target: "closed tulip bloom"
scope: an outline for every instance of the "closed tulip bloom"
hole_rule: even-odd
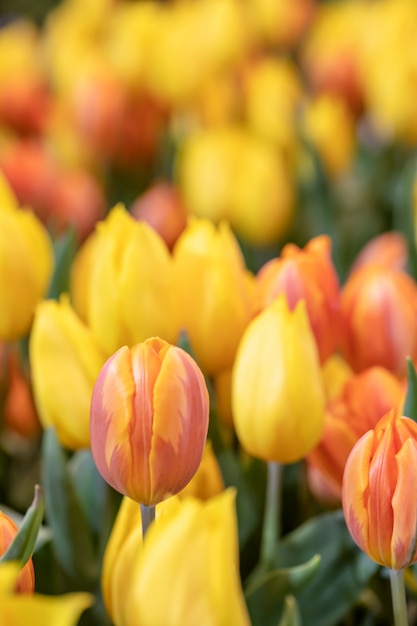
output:
[[[38,305],[30,338],[29,351],[32,381],[35,401],[41,423],[45,428],[54,426],[58,438],[63,446],[73,450],[90,446],[89,414],[92,392],[97,377],[105,361],[105,356],[90,330],[78,317],[71,307],[67,298],[63,297],[59,302],[52,300],[44,301]]]
[[[410,356],[413,360],[417,357],[417,327],[416,323],[417,307],[417,286],[411,277],[404,272],[388,268],[384,265],[370,264],[358,269],[349,278],[342,291],[342,310],[345,326],[343,353],[346,359],[355,371],[361,371],[374,365],[379,365],[389,370],[399,377],[405,376],[407,371],[406,357]]]
[[[115,523],[104,558],[102,583],[105,602],[115,626],[153,626],[161,624],[165,626],[213,626],[249,626],[250,622],[241,587],[239,573],[237,531],[235,511],[235,491],[228,490],[206,502],[189,497],[182,500],[173,499],[157,508],[157,521],[149,528],[143,544],[139,524],[132,526],[128,521],[128,509],[131,505],[123,503],[120,513],[124,519]]]
[[[0,512],[0,555],[4,554],[7,550],[18,532],[18,527],[12,519],[1,511]],[[32,593],[34,589],[35,579],[34,569],[32,559],[31,557],[21,570],[14,582],[14,591],[21,593]]]
[[[248,453],[263,460],[290,463],[300,460],[318,443],[323,431],[325,408],[325,394],[316,344],[308,320],[304,303],[300,301],[292,312],[289,308],[285,296],[281,295],[248,325],[238,348],[232,376],[232,406],[236,432],[242,445]]]
[[[186,331],[197,361],[205,373],[213,374],[231,366],[242,334],[252,314],[252,287],[238,243],[228,225],[223,222],[217,228],[210,220],[191,218],[186,229],[179,238],[174,249],[174,276],[181,327]]]
[[[151,338],[130,348],[123,347],[108,359],[101,371],[95,384],[91,406],[91,449],[97,468],[105,480],[118,491],[147,506],[155,504],[184,488],[198,469],[203,454],[208,428],[209,404],[208,392],[203,375],[195,362],[185,351],[158,338]]]
[[[256,277],[257,306],[261,309],[268,305],[280,294],[284,293],[292,310],[299,300],[305,300],[309,320],[319,349],[320,359],[322,363],[335,351],[340,340],[341,329],[340,294],[338,277],[331,258],[331,240],[325,235],[312,239],[305,248],[301,249],[294,244],[287,244],[283,249],[280,256],[269,261],[261,268]]]
[[[51,276],[53,267],[53,255],[52,246],[47,231],[35,215],[28,211],[15,208],[11,209],[0,207],[0,300],[2,304],[0,308],[0,340],[12,341],[24,337],[29,333],[36,304],[45,296]]]
[[[319,443],[307,457],[309,482],[312,490],[319,499],[333,499],[340,500],[342,491],[342,483],[344,467],[351,450],[359,438],[369,430],[375,427],[379,420],[389,411],[394,408],[399,409],[404,399],[404,387],[393,374],[383,368],[375,366],[366,370],[359,374],[353,375],[346,381],[340,393],[329,402],[327,409],[323,434]]]
[[[374,429],[370,430],[356,443],[349,456],[344,470],[342,502],[346,523],[352,537],[359,547],[372,559],[381,565],[396,570],[404,568],[417,561],[416,533],[417,523],[417,509],[415,504],[417,500],[417,423],[393,410],[381,419]]]
[[[71,287],[76,305],[108,357],[123,345],[132,345],[156,334],[175,344],[178,336],[178,326],[174,311],[174,293],[172,279],[172,260],[164,241],[149,224],[136,220],[119,204],[112,210],[104,221],[98,224],[93,241],[87,240],[73,274]]]
[[[192,496],[203,500],[207,500],[217,495],[223,491],[225,487],[218,462],[210,441],[207,441],[201,462],[195,474],[191,480],[179,494],[180,497],[185,497]]]

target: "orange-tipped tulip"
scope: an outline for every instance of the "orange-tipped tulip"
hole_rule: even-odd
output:
[[[373,430],[368,431],[355,445],[350,454],[344,471],[342,500],[345,519],[350,533],[357,544],[368,556],[381,565],[397,570],[404,568],[417,561],[417,424],[409,418],[403,416],[392,410],[381,419]]]
[[[13,520],[1,511],[0,512],[0,555],[5,553],[14,539],[18,531],[18,527]],[[34,590],[35,579],[32,558],[30,558],[21,570],[16,580],[14,587],[14,591],[21,593],[32,593]]]
[[[193,359],[183,350],[170,344],[159,338],[152,338],[131,348],[123,347],[108,359],[98,377],[93,393],[91,408],[91,449],[97,468],[107,482],[118,491],[145,505],[153,505],[183,489],[198,469],[203,454],[208,428],[209,402],[208,392],[203,375]]]
[[[232,403],[234,422],[238,438],[247,452],[266,461],[289,463],[302,459],[319,441],[323,430],[325,410],[325,394],[316,344],[308,320],[303,301],[291,312],[283,294],[270,305],[249,324],[240,343],[233,368],[232,381]]]
[[[405,376],[407,371],[406,357],[408,356],[415,360],[417,356],[417,285],[409,275],[402,271],[390,269],[381,264],[371,264],[359,268],[352,274],[343,288],[342,297],[342,310],[345,326],[343,352],[346,359],[355,371],[361,371],[374,365],[381,365],[400,377]]]
[[[331,499],[340,500],[344,467],[350,452],[356,441],[370,429],[374,428],[379,420],[389,411],[394,408],[398,409],[402,404],[404,397],[404,388],[397,378],[386,369],[375,366],[359,374],[351,376],[344,385],[339,395],[330,401],[327,409],[323,435],[320,442],[308,456],[308,474],[310,486],[317,497],[324,500]]]
[[[338,278],[331,257],[331,240],[325,235],[312,239],[303,250],[294,244],[287,244],[283,249],[280,257],[272,259],[264,265],[258,273],[256,278],[257,298],[257,306],[262,309],[269,304],[280,294],[285,294],[291,310],[300,300],[305,299],[308,316],[319,349],[320,359],[322,363],[335,351],[340,340],[341,325],[340,312],[340,295]]]

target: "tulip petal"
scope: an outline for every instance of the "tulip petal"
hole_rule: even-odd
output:
[[[392,499],[392,507],[394,516],[391,545],[391,561],[390,566],[394,569],[399,569],[407,566],[414,561],[417,547],[417,506],[404,506],[403,503],[407,501],[417,503],[417,440],[409,438],[395,456],[398,474],[395,490]]]

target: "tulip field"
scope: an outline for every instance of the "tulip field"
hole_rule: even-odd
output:
[[[0,5],[0,626],[41,626],[417,626],[417,0],[41,0],[18,0]]]

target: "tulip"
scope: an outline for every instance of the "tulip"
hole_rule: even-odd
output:
[[[204,450],[203,456],[199,467],[193,477],[183,490],[178,494],[181,498],[190,496],[204,500],[207,500],[221,493],[225,488],[220,468],[218,463],[210,441],[207,441]]]
[[[45,229],[35,216],[31,212],[14,208],[0,207],[0,299],[2,303],[0,310],[0,339],[10,341],[26,336],[30,329],[36,304],[46,293],[53,269],[53,254],[51,242]]]
[[[18,532],[18,527],[12,519],[1,511],[0,512],[0,555],[5,553],[14,539]],[[32,558],[30,558],[23,567],[16,578],[14,584],[14,591],[21,593],[32,593],[34,589],[35,577]]]
[[[171,277],[172,271],[172,260],[162,238],[146,223],[135,220],[121,205],[117,205],[103,222],[99,223],[96,232],[92,236],[93,240],[87,239],[85,244],[89,254],[83,255],[84,261],[78,264],[77,271],[73,275],[72,288],[78,294],[82,294],[75,303],[81,299],[87,323],[108,357],[123,345],[132,345],[156,334],[175,344],[178,336],[178,326],[174,309],[174,291]],[[85,283],[83,287],[78,285],[80,281]]]
[[[12,592],[18,573],[19,565],[14,562],[0,563],[0,624],[13,624],[13,626],[25,626],[29,623],[33,626],[43,626],[47,624],[59,624],[59,626],[76,626],[83,611],[93,603],[94,597],[87,593],[70,593],[58,596],[49,596],[37,594],[13,594]]]
[[[375,366],[366,370],[359,374],[350,376],[343,386],[341,392],[330,401],[327,408],[323,434],[319,443],[310,453],[307,458],[309,483],[313,492],[319,499],[328,500],[340,500],[342,491],[342,483],[344,467],[351,450],[360,437],[370,429],[374,428],[379,420],[389,411],[394,408],[399,409],[404,400],[404,389],[402,385],[393,374],[383,368]]]
[[[91,447],[94,460],[99,471],[105,480],[118,491],[147,506],[151,506],[184,488],[196,472],[202,457],[208,429],[209,399],[204,377],[193,359],[183,350],[171,345],[159,338],[152,338],[131,348],[123,347],[108,359],[97,378],[92,397],[91,408]]]
[[[194,218],[190,220],[187,227],[178,240],[174,250],[174,281],[178,304],[180,308],[179,315],[181,326],[186,333],[197,361],[205,373],[212,374],[231,366],[239,341],[252,313],[251,285],[238,243],[228,225],[223,222],[217,228],[208,220]]]
[[[105,361],[105,356],[90,330],[78,317],[65,296],[59,302],[52,300],[44,301],[38,305],[29,343],[29,353],[33,388],[36,405],[41,423],[45,428],[53,426],[62,445],[72,450],[88,447],[90,442],[89,429],[89,414],[91,398],[96,379]]]
[[[281,49],[287,49],[295,47],[300,41],[312,22],[315,14],[315,10],[316,0],[249,0],[248,5],[250,22],[257,38],[265,45],[265,43]]]
[[[417,311],[417,285],[407,273],[376,264],[362,266],[351,274],[342,291],[342,310],[345,326],[345,333],[343,339],[343,355],[355,371],[361,371],[374,365],[381,365],[399,377],[405,376],[407,371],[407,355],[413,360],[417,357],[417,327],[415,322]]]
[[[350,533],[357,544],[369,557],[381,565],[397,571],[417,562],[416,533],[417,519],[417,425],[414,421],[392,410],[383,417],[374,428],[361,437],[352,450],[347,461],[344,471],[342,500],[345,519]]]
[[[291,463],[301,459],[317,444],[322,434],[324,423],[325,399],[324,388],[316,345],[308,320],[304,303],[300,301],[292,312],[282,294],[249,323],[241,340],[237,353],[232,376],[232,406],[237,436],[247,452],[264,460],[285,463]]]
[[[406,270],[408,261],[408,244],[407,239],[403,233],[396,231],[388,231],[372,238],[359,252],[351,266],[351,272],[365,265],[376,263],[392,270]]]
[[[292,244],[287,244],[283,249],[280,256],[269,261],[259,270],[256,278],[257,306],[261,309],[273,301],[279,294],[284,293],[292,310],[300,299],[305,299],[308,316],[318,347],[322,364],[335,351],[340,340],[341,328],[340,298],[339,281],[331,257],[331,240],[325,235],[312,239],[303,250]]]
[[[250,622],[240,585],[238,559],[237,530],[234,504],[235,494],[234,490],[228,490],[206,502],[189,497],[182,500],[172,499],[157,507],[157,522],[151,526],[143,544],[139,524],[131,524],[133,508],[131,502],[123,502],[111,534],[104,557],[102,583],[104,600],[115,626],[151,626],[162,624],[166,626],[224,625],[249,626]],[[139,507],[136,507],[136,521],[139,516]]]

